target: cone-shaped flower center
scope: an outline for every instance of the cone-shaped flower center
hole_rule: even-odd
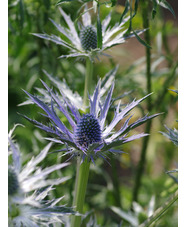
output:
[[[100,126],[98,121],[93,115],[89,114],[85,114],[80,120],[77,125],[75,132],[75,139],[77,144],[82,147],[86,149],[87,149],[89,145],[96,142],[100,142],[101,140],[101,133]]]
[[[86,51],[97,48],[97,34],[96,29],[92,26],[90,25],[86,27],[80,32],[80,36],[81,44],[84,50],[88,50]]]
[[[12,168],[14,167],[9,166],[8,169],[8,195],[13,195],[17,192],[19,188],[19,184],[17,176],[14,169]]]

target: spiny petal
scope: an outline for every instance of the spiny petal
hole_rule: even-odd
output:
[[[110,105],[111,100],[114,87],[114,83],[113,83],[108,93],[102,108],[100,116],[100,122],[101,130],[103,130],[105,121],[107,116],[107,115]]]
[[[120,112],[119,111],[119,107],[117,107],[114,117],[112,121],[108,127],[107,127],[103,133],[104,137],[106,137],[112,130],[120,120],[124,118],[126,114],[139,104],[141,102],[145,99],[150,95],[152,94],[153,93],[149,94],[144,97],[143,98],[136,101],[135,100],[129,104]]]
[[[32,33],[33,35],[43,39],[51,41],[57,44],[57,45],[61,45],[65,47],[71,49],[69,50],[77,49],[71,45],[63,40],[59,37],[54,35],[42,34],[36,33]]]
[[[65,116],[66,117],[73,128],[73,130],[76,126],[75,122],[74,121],[71,116],[70,116],[68,112],[64,106],[52,91],[47,85],[44,81],[41,80],[42,83],[50,94],[51,96],[57,104],[59,108],[59,109]]]
[[[70,30],[68,28],[66,32],[66,29],[59,24],[55,23],[51,18],[50,20],[54,25],[57,29],[57,30],[67,37],[76,47],[78,50],[79,46],[79,43],[71,34]]]
[[[47,155],[48,152],[51,147],[52,143],[49,143],[36,157],[31,159],[23,169],[20,174],[19,177],[20,177],[20,181],[22,181],[26,179],[35,169],[36,165],[40,163]]]
[[[83,13],[82,18],[82,20],[84,27],[91,25],[91,17],[88,10],[87,4],[85,4],[84,12],[86,13]]]
[[[104,44],[116,33],[123,29],[122,25],[123,26],[130,18],[130,15],[129,17],[125,18],[121,24],[117,23],[110,29],[107,29],[103,38],[103,42]]]
[[[91,101],[90,104],[90,113],[96,117],[98,116],[98,107],[100,96],[100,92],[101,80],[100,78],[98,82],[95,90]]]
[[[69,16],[62,10],[63,9],[59,7],[59,9],[66,22],[70,29],[72,34],[73,34],[74,38],[77,42],[78,48],[79,49],[81,45],[80,44],[80,40],[77,32],[73,22],[70,17],[71,16]]]
[[[66,97],[68,98],[73,105],[76,110],[81,109],[81,108],[83,104],[83,100],[82,98],[76,91],[74,94],[67,84],[65,80],[61,81],[58,79],[54,77],[44,70],[43,71],[45,74],[56,87],[57,85],[57,87],[61,93],[63,98]],[[65,93],[65,97],[64,95]]]
[[[35,174],[22,182],[22,188],[25,192],[29,192],[29,191],[37,189],[37,187],[41,187],[35,182],[38,182],[40,180],[45,179],[46,176],[55,171],[62,168],[63,168],[70,164],[68,163],[60,163],[62,164],[57,164],[50,167],[44,169],[40,172],[36,174]]]
[[[57,115],[56,114],[53,108],[52,101],[51,104],[51,109],[44,103],[35,96],[32,95],[26,91],[24,91],[31,99],[31,100],[47,113],[49,118],[65,133],[67,134],[70,139],[72,139],[72,134],[61,121]]]
[[[107,16],[102,22],[102,36],[104,37],[105,36],[105,32],[111,20],[111,11]]]

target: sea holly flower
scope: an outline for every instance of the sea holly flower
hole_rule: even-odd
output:
[[[38,226],[48,226],[53,223],[62,223],[65,215],[66,216],[70,214],[75,214],[72,208],[70,208],[63,206],[57,206],[56,204],[60,202],[63,197],[56,199],[49,200],[45,200],[45,199],[53,189],[53,185],[57,185],[69,179],[69,177],[65,177],[58,179],[46,179],[48,175],[56,170],[63,168],[69,164],[67,163],[59,164],[48,167],[42,170],[38,165],[42,160],[44,160],[50,148],[52,143],[50,143],[42,150],[38,156],[34,157],[23,167],[21,165],[21,155],[17,144],[12,141],[11,135],[13,131],[12,129],[9,134],[9,154],[12,159],[12,163],[8,167],[8,196],[9,202],[8,206],[9,216],[9,226],[25,226],[29,227]]]
[[[49,119],[51,124],[45,125],[37,121],[24,116],[28,120],[34,124],[39,128],[54,136],[51,138],[46,138],[57,143],[66,145],[66,148],[62,150],[67,154],[71,154],[71,158],[75,156],[80,156],[83,161],[86,157],[93,162],[95,158],[100,157],[104,159],[106,158],[108,152],[117,153],[121,151],[113,149],[116,147],[147,135],[148,134],[141,133],[137,135],[128,136],[128,132],[133,129],[158,115],[156,114],[149,116],[145,116],[130,124],[129,123],[132,116],[129,116],[129,112],[140,103],[150,95],[148,95],[138,100],[134,100],[123,109],[120,100],[115,109],[113,118],[110,124],[106,125],[106,121],[107,115],[113,102],[112,95],[114,88],[114,82],[113,82],[104,99],[101,93],[101,78],[98,82],[94,92],[92,96],[89,96],[89,106],[85,114],[81,115],[79,110],[76,105],[73,105],[71,101],[66,97],[62,90],[59,90],[63,98],[63,102],[61,102],[57,95],[48,87],[46,83],[42,81],[45,88],[51,96],[51,104],[46,104],[37,97],[25,91],[32,101],[40,107],[46,114],[41,114]],[[56,108],[65,116],[72,128],[68,128],[60,119],[56,112]],[[119,131],[115,132],[114,129],[117,124],[125,118],[126,119]]]
[[[101,54],[106,50],[112,47],[123,43],[129,38],[136,35],[132,32],[126,36],[125,35],[128,29],[124,29],[124,24],[131,18],[129,17],[124,18],[121,23],[116,23],[113,27],[109,26],[111,19],[111,13],[108,14],[106,18],[102,22],[100,28],[101,35],[102,45],[97,45],[98,42],[97,37],[97,29],[95,25],[91,21],[91,17],[89,11],[86,5],[82,14],[82,24],[78,23],[79,27],[77,28],[72,20],[69,15],[67,15],[60,7],[59,10],[65,21],[68,27],[68,28],[64,27],[50,19],[53,24],[62,35],[62,36],[66,38],[65,40],[59,36],[53,35],[32,33],[36,36],[53,42],[59,45],[61,45],[69,49],[70,53],[67,55],[62,55],[58,58],[75,57],[89,57],[93,61],[96,56],[97,58]],[[140,34],[144,31],[136,31],[137,34]]]

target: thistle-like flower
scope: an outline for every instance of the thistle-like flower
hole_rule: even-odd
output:
[[[77,155],[82,157],[82,161],[86,157],[93,162],[96,157],[106,158],[108,152],[115,153],[121,152],[113,148],[147,135],[143,133],[127,137],[129,131],[151,119],[157,116],[158,114],[147,116],[147,115],[130,124],[129,123],[132,116],[128,117],[128,113],[135,107],[150,95],[148,95],[139,100],[135,100],[122,109],[121,105],[121,101],[117,104],[112,121],[109,125],[106,125],[106,118],[112,103],[112,95],[114,87],[114,81],[112,84],[105,98],[103,98],[101,86],[101,78],[96,87],[92,97],[89,96],[89,112],[87,109],[86,114],[81,115],[77,106],[73,104],[65,95],[62,90],[60,90],[63,101],[42,81],[43,85],[51,96],[51,104],[46,104],[37,97],[25,91],[32,101],[40,107],[47,114],[45,115],[50,121],[52,125],[44,125],[37,121],[24,116],[28,120],[33,123],[39,128],[53,135],[53,138],[46,138],[54,142],[66,145],[65,151],[65,154],[71,154],[71,158]],[[71,129],[67,128],[57,115],[55,109],[56,107],[67,119],[71,125]],[[119,131],[115,132],[114,131],[115,126],[124,118],[127,118]]]
[[[46,179],[48,175],[54,171],[62,168],[68,165],[68,163],[63,164],[59,164],[43,169],[37,166],[46,156],[50,148],[52,143],[46,146],[37,157],[33,158],[22,168],[21,165],[21,157],[19,149],[17,144],[13,142],[11,138],[12,130],[9,134],[9,153],[12,157],[13,162],[8,167],[8,188],[9,210],[9,226],[11,227],[16,226],[20,227],[21,226],[31,227],[36,226],[48,226],[53,223],[58,222],[63,223],[63,217],[68,214],[74,214],[75,212],[70,208],[63,206],[58,206],[56,205],[63,197],[56,199],[49,200],[45,200],[45,197],[48,196],[53,189],[53,185],[57,185],[69,179],[69,177],[65,177],[58,179]]]
[[[109,26],[111,19],[111,13],[103,20],[100,27],[101,39],[102,40],[101,45],[97,46],[97,29],[95,25],[91,21],[91,17],[89,11],[85,5],[84,13],[82,15],[82,24],[79,23],[79,28],[77,29],[74,23],[68,15],[60,8],[59,9],[65,21],[69,28],[64,27],[50,19],[59,32],[66,38],[65,40],[60,37],[55,35],[42,34],[32,33],[36,36],[53,42],[59,45],[61,45],[69,49],[70,53],[67,55],[62,55],[58,58],[73,57],[89,57],[92,61],[106,50],[112,47],[124,43],[128,38],[136,36],[132,32],[125,37],[124,36],[128,30],[126,28],[125,31],[123,25],[128,21],[130,17],[124,18],[121,24],[117,23],[112,27]],[[137,34],[140,34],[144,31],[136,31]]]

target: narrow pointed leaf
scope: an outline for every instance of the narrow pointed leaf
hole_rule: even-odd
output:
[[[175,17],[176,17],[175,13],[171,5],[165,0],[158,0],[158,4],[164,8],[168,9],[173,15]]]
[[[135,4],[133,18],[136,14],[138,9],[139,0],[135,0]]]
[[[126,0],[125,4],[125,8],[120,18],[120,24],[127,13],[128,13],[130,6],[129,0]]]
[[[153,0],[153,4],[152,15],[152,19],[154,19],[156,15],[157,11],[156,12],[157,8],[157,1],[155,0]]]
[[[139,37],[137,33],[133,30],[133,32],[139,42],[146,47],[151,49],[152,47],[148,44],[142,39]]]

